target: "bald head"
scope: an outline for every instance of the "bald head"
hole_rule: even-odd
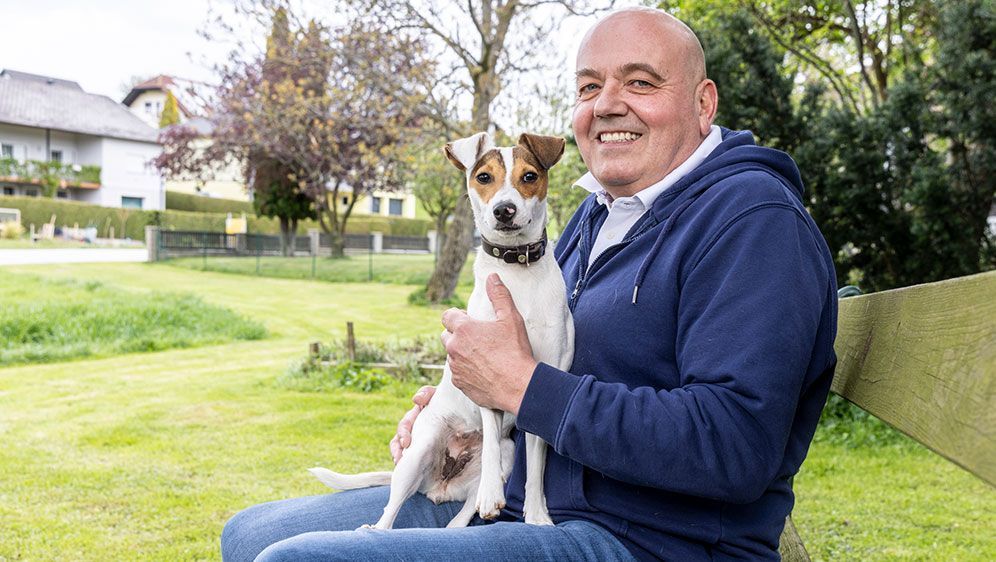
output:
[[[631,7],[614,11],[594,25],[586,34],[579,49],[579,56],[593,35],[607,24],[625,20],[644,29],[648,33],[641,38],[656,37],[667,42],[669,49],[674,49],[678,55],[677,59],[681,61],[681,70],[692,83],[698,83],[706,78],[706,68],[703,48],[696,35],[684,22],[661,10],[647,7]]]

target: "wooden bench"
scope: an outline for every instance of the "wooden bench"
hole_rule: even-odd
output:
[[[831,390],[991,485],[996,486],[996,318],[996,271],[840,300],[838,331],[835,343],[838,361]],[[780,551],[784,560],[793,562],[811,560],[790,517],[781,538]]]

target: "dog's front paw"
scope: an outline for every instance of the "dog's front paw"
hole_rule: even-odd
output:
[[[490,490],[479,489],[476,504],[476,509],[482,519],[491,520],[498,517],[501,509],[505,507],[505,498],[501,486]]]
[[[549,514],[544,497],[538,501],[531,501],[528,494],[523,508],[525,523],[535,525],[552,525],[554,524]]]
[[[547,512],[543,511],[535,514],[527,511],[525,514],[525,523],[533,525],[547,525],[552,526],[554,523]]]

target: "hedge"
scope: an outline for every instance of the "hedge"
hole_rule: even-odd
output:
[[[181,211],[177,210],[153,211],[103,207],[85,203],[40,197],[0,196],[0,207],[16,208],[21,211],[21,221],[27,230],[31,223],[38,229],[56,214],[56,226],[72,226],[77,224],[81,227],[97,226],[99,237],[109,237],[110,226],[114,226],[115,237],[143,240],[145,225],[158,225],[169,230],[185,230],[223,232],[227,213],[210,213]],[[431,227],[431,222],[421,219],[360,215],[352,215],[348,221],[347,231],[351,233],[361,233],[376,231],[395,236],[424,236]],[[274,234],[279,233],[279,220],[270,218],[260,218],[247,212],[249,233]],[[297,229],[303,235],[310,228],[321,229],[316,221],[302,221]]]
[[[207,213],[245,213],[249,215],[255,213],[251,202],[227,199],[205,197],[191,194],[167,190],[165,206],[167,210],[174,210]]]

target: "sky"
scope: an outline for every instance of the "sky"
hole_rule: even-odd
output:
[[[232,44],[216,41],[208,41],[198,35],[198,30],[204,29],[211,13],[231,14],[228,0],[0,0],[0,68],[15,70],[75,81],[87,92],[105,95],[119,102],[127,92],[127,85],[135,78],[147,78],[162,74],[211,83],[215,81],[212,65],[226,58]],[[596,18],[570,17],[550,39],[554,52],[550,54],[551,59],[564,61],[564,73],[573,73],[574,55],[585,31]],[[328,5],[318,0],[301,0],[310,4],[310,11],[320,13]],[[636,2],[618,1],[618,7]]]

